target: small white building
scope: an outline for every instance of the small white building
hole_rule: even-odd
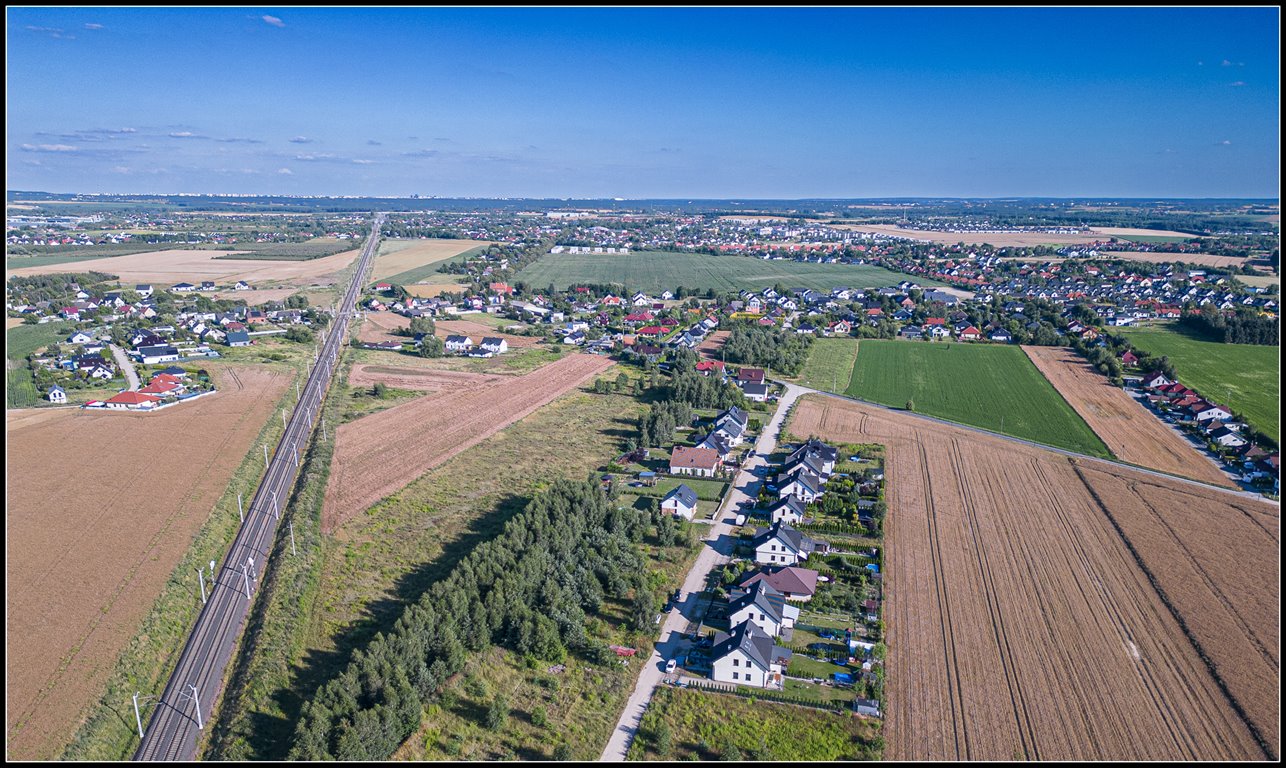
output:
[[[784,673],[792,654],[790,650],[779,646],[753,622],[747,620],[735,626],[727,637],[716,636],[716,642],[711,651],[712,664],[710,678],[717,682],[730,682],[738,685],[781,690],[784,686]]]
[[[665,496],[661,503],[661,510],[677,517],[682,517],[687,520],[692,520],[695,514],[697,506],[697,497],[694,491],[685,484],[681,484]]]
[[[745,621],[750,621],[770,637],[776,638],[781,636],[783,630],[792,629],[798,619],[800,611],[798,606],[787,605],[784,595],[763,581],[758,581],[745,590],[738,590],[733,593],[728,603],[728,616],[730,626],[736,626]]]
[[[64,404],[67,402],[67,396],[65,391],[57,385],[53,385],[47,392],[47,398],[51,403]]]
[[[445,340],[445,349],[450,352],[462,353],[466,353],[470,351],[474,344],[471,338],[467,336],[455,335],[448,335]]]
[[[816,542],[784,523],[774,523],[771,527],[759,530],[750,543],[755,553],[754,560],[761,565],[782,565],[793,566],[806,559],[816,549]]]
[[[494,354],[502,354],[508,351],[508,345],[505,339],[498,337],[484,337],[479,345],[479,347]]]

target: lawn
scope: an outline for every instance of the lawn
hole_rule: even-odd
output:
[[[657,690],[640,724],[639,734],[630,747],[628,760],[699,759],[703,760],[730,759],[800,761],[822,761],[878,759],[883,747],[879,722],[812,708],[751,699],[732,695],[662,686]]]
[[[661,498],[682,484],[686,485],[696,493],[698,499],[713,502],[717,502],[722,499],[723,494],[727,487],[727,483],[722,481],[699,479],[688,477],[664,477],[658,478],[655,486],[631,488],[628,492],[641,496],[652,496]],[[701,505],[703,509],[710,509],[713,505]]]
[[[902,409],[912,400],[916,412],[1086,454],[1110,457],[1109,450],[1050,384],[1018,346],[893,340],[862,340],[847,395]]]
[[[443,577],[477,545],[495,536],[531,496],[558,476],[582,477],[619,454],[644,407],[631,397],[573,391],[434,469],[348,523],[307,555],[313,574],[299,574],[309,585],[296,588],[304,597],[272,594],[268,610],[259,620],[270,639],[258,638],[259,648],[241,667],[236,700],[219,720],[213,745],[207,756],[222,759],[284,759],[290,747],[294,724],[304,699],[346,663],[351,653],[369,642],[377,632],[389,630],[406,605]],[[295,522],[315,531],[320,500],[306,511],[308,520]],[[333,419],[338,422],[350,396],[337,397]]]
[[[1136,347],[1153,355],[1163,355],[1169,357],[1181,382],[1197,391],[1243,415],[1252,426],[1270,436],[1277,436],[1280,424],[1280,381],[1278,369],[1279,346],[1229,344],[1199,340],[1179,331],[1174,324],[1147,328],[1118,328],[1113,331],[1122,334]]]
[[[848,389],[853,372],[858,349],[858,340],[851,338],[819,338],[813,342],[799,380],[800,385],[829,392],[843,393]]]
[[[923,285],[938,286],[942,283],[866,265],[824,264],[759,259],[744,256],[649,251],[620,255],[588,254],[548,254],[520,271],[515,279],[533,286],[544,287],[551,283],[561,290],[574,283],[620,283],[626,293],[640,290],[652,294],[682,286],[691,290],[734,291],[744,289],[759,290],[781,284],[788,288],[801,287],[827,291],[838,286],[861,288],[892,286],[903,280],[912,279]]]

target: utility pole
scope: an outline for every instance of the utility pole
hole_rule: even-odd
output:
[[[300,391],[298,379],[296,379],[295,384],[296,393],[297,397],[297,403],[300,398]],[[284,415],[284,409],[283,412]]]
[[[273,490],[272,494],[273,502],[273,509],[275,518],[279,520],[279,516],[277,500],[277,492]]]
[[[242,499],[242,495],[239,491],[238,496],[238,508],[240,521],[244,523],[244,515]]]
[[[288,526],[290,535],[292,551],[292,555],[297,555],[294,533],[293,532],[293,521],[288,521]]]
[[[286,415],[284,408],[281,412],[282,419],[283,423],[283,429],[285,429],[287,425],[286,416]]]
[[[141,718],[138,703],[139,692],[136,692],[133,696],[133,704],[136,721],[140,739],[144,738],[144,731],[141,722]]]
[[[299,465],[299,457],[297,447],[297,443],[292,443],[292,450],[294,455],[294,459],[297,469]]]
[[[268,449],[267,445],[264,443],[263,448],[265,460],[265,468],[267,468],[269,464]]]
[[[323,434],[323,440],[327,439],[325,422],[324,417],[321,420],[321,426]]]
[[[247,599],[249,600],[251,597],[248,572],[246,564],[243,563],[243,573],[244,585]]]
[[[193,693],[192,697],[194,702],[199,730],[203,730],[203,725],[201,717],[200,709],[199,692],[194,684],[188,684]]]
[[[206,594],[204,584],[204,569],[199,568],[197,570],[199,579],[201,594],[201,598],[204,606],[207,602]]]

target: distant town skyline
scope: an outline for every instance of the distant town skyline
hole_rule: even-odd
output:
[[[1279,8],[1228,8],[299,8],[7,8],[7,188],[56,192],[162,194],[175,193],[650,199],[987,198],[1277,198],[1279,186]]]

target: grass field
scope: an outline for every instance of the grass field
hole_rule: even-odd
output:
[[[573,283],[621,283],[626,293],[638,290],[653,294],[681,286],[702,291],[712,288],[719,292],[745,289],[760,290],[780,283],[789,288],[799,287],[826,290],[839,286],[858,288],[891,286],[909,278],[923,285],[941,286],[940,282],[908,276],[878,267],[765,260],[742,256],[665,252],[635,252],[629,255],[553,254],[544,256],[518,273],[516,279],[541,288],[551,283],[561,290]]]
[[[163,250],[179,247],[172,244],[125,244],[121,243],[86,246],[13,246],[6,249],[6,269],[12,270],[27,267],[41,267],[109,257]]]
[[[827,762],[841,760],[878,759],[883,747],[879,722],[806,707],[762,701],[711,692],[662,687],[657,690],[642,719],[639,732],[627,755],[628,760],[726,760],[730,759]],[[668,740],[659,734],[662,730],[668,731]],[[668,749],[660,745],[665,739],[670,743]]]
[[[1181,236],[1155,235],[1119,235],[1115,237],[1119,240],[1142,243],[1165,243],[1186,242],[1196,236],[1189,236],[1185,237]]]
[[[1277,436],[1280,425],[1280,380],[1278,372],[1279,346],[1231,344],[1198,340],[1178,331],[1174,324],[1144,328],[1114,328],[1137,347],[1153,355],[1163,355],[1169,357],[1181,382],[1207,397],[1226,405],[1244,416],[1253,427],[1269,435]]]
[[[819,338],[813,342],[799,380],[800,385],[825,391],[842,392],[847,390],[853,373],[858,349],[858,340],[851,338]]]
[[[274,595],[257,642],[263,649],[246,662],[237,702],[221,716],[210,756],[226,759],[282,759],[289,749],[294,723],[305,698],[379,631],[389,630],[403,609],[454,567],[473,547],[497,534],[508,519],[523,508],[530,495],[558,476],[581,477],[619,453],[644,407],[631,397],[573,391],[446,462],[352,520],[307,555],[316,570],[299,576],[305,584],[280,597]],[[320,503],[307,511],[309,530],[317,527]],[[335,411],[333,425],[343,416]]]
[[[471,240],[449,239],[430,239],[426,240],[386,240],[382,242],[372,270],[371,280],[386,280],[398,285],[418,282],[438,273],[438,269],[445,264],[464,260],[478,253],[487,247],[488,243]]]
[[[917,412],[1091,455],[1110,457],[1108,449],[1035,367],[1018,346],[884,340],[862,340],[847,394],[900,409],[910,400]]]

